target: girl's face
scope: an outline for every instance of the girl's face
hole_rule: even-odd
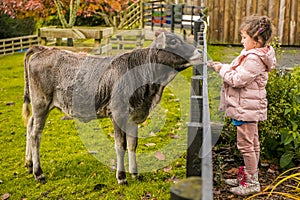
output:
[[[245,49],[245,50],[249,50],[254,48],[259,47],[259,43],[254,40],[249,36],[245,30],[241,30],[241,36],[242,38],[241,42]]]

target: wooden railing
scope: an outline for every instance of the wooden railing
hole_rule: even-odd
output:
[[[118,28],[127,29],[138,28],[142,28],[143,26],[144,20],[143,22],[144,16],[144,3],[158,3],[163,4],[166,2],[162,0],[140,0],[138,1],[137,1],[131,5],[124,11],[122,11],[121,15],[123,19],[122,20],[122,25]]]
[[[142,5],[141,1],[137,1],[128,7],[125,12],[126,12],[125,18],[126,18],[122,27],[126,28],[130,28],[135,26],[139,26],[142,22],[143,14],[143,10],[141,5]]]
[[[120,31],[111,37],[109,42],[111,45],[112,46],[111,51],[112,54],[118,54],[118,53],[130,50],[139,48],[143,48],[143,46],[145,38],[145,30],[143,29],[136,29],[132,30],[124,30]]]
[[[1,39],[0,42],[0,55],[2,55],[13,54],[13,53],[26,51],[31,46],[39,44],[39,39],[37,35],[31,35],[27,36],[19,37],[5,39]]]

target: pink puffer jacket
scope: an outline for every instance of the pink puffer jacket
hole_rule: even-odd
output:
[[[230,64],[223,64],[219,73],[224,82],[221,94],[221,108],[226,109],[226,115],[237,120],[246,121],[262,121],[267,119],[267,106],[266,89],[265,89],[268,79],[268,73],[274,68],[276,64],[275,51],[270,45],[262,48],[257,48],[246,51],[247,50],[242,50],[241,54]]]

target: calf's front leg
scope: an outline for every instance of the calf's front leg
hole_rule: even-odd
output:
[[[136,150],[138,142],[138,128],[137,124],[131,123],[127,125],[126,132],[126,138],[128,151],[129,163],[129,172],[133,178],[137,178],[138,176],[138,171],[136,159]]]
[[[114,127],[114,132],[115,146],[117,157],[117,166],[116,177],[119,185],[120,184],[127,184],[125,167],[124,164],[124,160],[126,148],[126,136],[125,132],[121,130],[117,124],[113,121]]]

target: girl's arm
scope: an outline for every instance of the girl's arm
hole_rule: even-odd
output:
[[[220,68],[219,73],[223,80],[225,82],[228,84],[232,87],[238,88],[242,88],[254,81],[257,76],[266,70],[265,66],[261,60],[255,55],[248,55],[245,61],[239,66],[233,69],[232,69],[231,65],[226,65],[222,64]]]

